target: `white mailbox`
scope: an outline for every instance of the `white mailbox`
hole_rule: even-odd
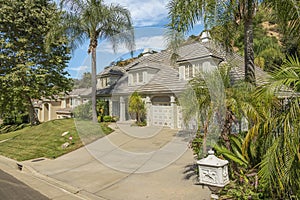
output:
[[[223,187],[229,183],[228,168],[228,162],[227,160],[223,160],[216,157],[213,150],[211,150],[207,153],[209,154],[207,157],[197,161],[198,166],[199,170],[199,182],[206,185],[219,187]]]

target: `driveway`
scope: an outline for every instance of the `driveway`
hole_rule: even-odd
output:
[[[196,176],[193,171],[195,161],[191,150],[187,148],[188,135],[182,133],[172,129],[155,127],[132,127],[128,124],[119,124],[114,126],[115,132],[88,145],[75,151],[54,160],[44,159],[22,162],[29,169],[40,174],[50,181],[56,182],[67,190],[80,195],[87,199],[135,200],[148,199],[210,199],[210,193],[208,189],[196,184]]]

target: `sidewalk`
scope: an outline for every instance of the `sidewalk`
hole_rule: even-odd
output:
[[[108,136],[100,139],[91,144],[77,150],[54,160],[42,159],[22,162],[26,172],[18,172],[16,169],[16,174],[25,174],[41,181],[46,184],[56,186],[57,195],[66,195],[59,199],[107,199],[113,200],[170,199],[210,199],[210,192],[208,189],[196,184],[196,176],[191,168],[194,163],[192,152],[187,147],[185,139],[179,135],[176,135],[176,131],[169,129],[161,129],[145,127],[144,128],[130,127],[125,124],[118,127],[120,128]],[[32,183],[30,186],[39,190],[40,185]],[[53,199],[58,199],[54,196],[50,196],[50,191],[46,194],[40,191],[43,194]]]

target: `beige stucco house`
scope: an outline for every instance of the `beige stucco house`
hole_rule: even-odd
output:
[[[69,94],[65,95],[58,96],[54,99],[46,98],[44,98],[40,100],[35,100],[33,101],[35,109],[38,115],[39,120],[42,122],[49,121],[55,119],[69,118],[72,117],[72,111],[76,106],[80,105],[89,101],[91,92],[91,88],[79,88],[81,89],[76,89],[72,90]]]

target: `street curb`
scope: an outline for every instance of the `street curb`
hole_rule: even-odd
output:
[[[50,184],[60,188],[64,190],[73,194],[78,194],[80,191],[80,189],[73,186],[67,184],[63,182],[45,175],[40,173],[30,166],[22,164],[23,166],[23,171],[28,172],[32,174],[36,177],[49,183]]]
[[[35,177],[47,182],[47,183],[59,188],[65,191],[66,192],[70,193],[75,196],[85,200],[106,200],[106,199],[95,195],[91,193],[76,187],[48,176],[40,173],[36,170],[30,166],[26,165],[22,165],[26,172],[27,171],[35,176]]]
[[[106,200],[106,199],[95,195],[84,190],[80,190],[79,188],[72,186],[63,182],[50,177],[42,174],[37,171],[33,168],[23,163],[4,156],[0,155],[0,165],[2,170],[8,173],[13,176],[17,174],[18,172],[22,172],[39,180],[47,183],[49,186],[57,188],[70,195],[71,196],[76,197],[80,199],[87,200]]]
[[[14,160],[1,155],[0,156],[0,164],[4,165],[8,168],[18,170],[18,167],[17,164],[19,162]]]
[[[30,173],[41,180],[46,181],[47,183],[59,188],[80,198],[86,200],[107,200],[103,198],[95,195],[91,193],[81,189],[73,186],[66,183],[50,177],[46,175],[40,173],[36,170],[30,166],[26,165],[23,165],[23,168]]]

